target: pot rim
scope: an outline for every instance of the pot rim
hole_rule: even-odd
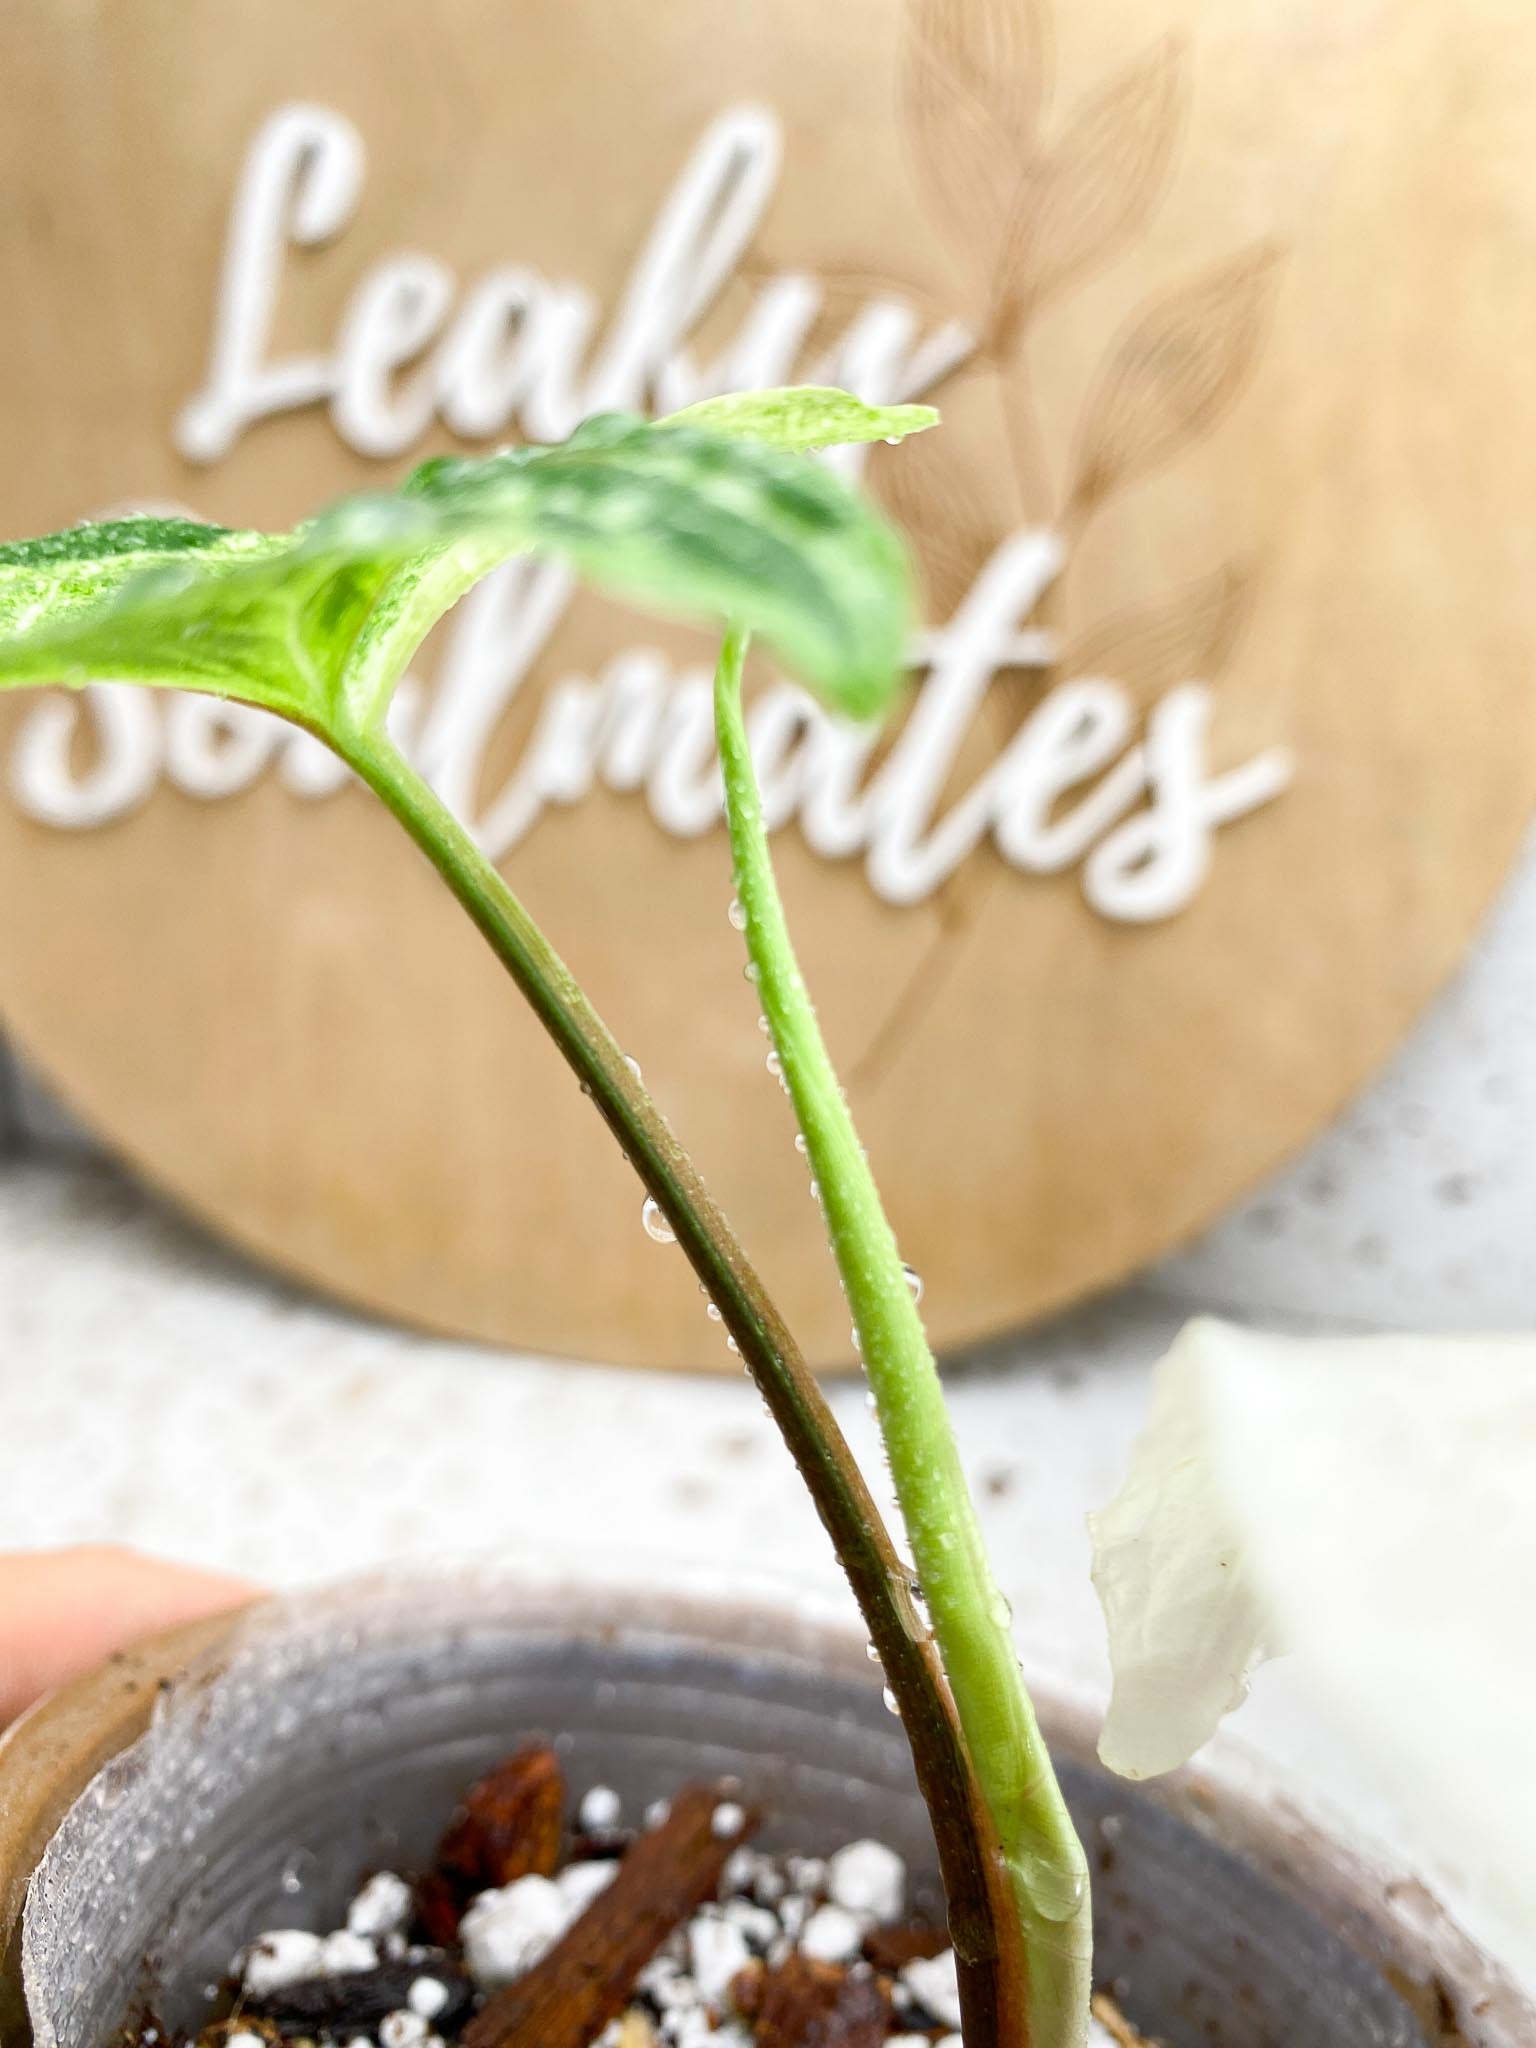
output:
[[[0,1737],[0,2039],[27,2022],[20,1990],[21,1938],[32,1873],[63,1817],[102,1769],[147,1734],[161,1701],[215,1683],[234,1652],[253,1640],[345,1614],[362,1627],[423,1602],[435,1607],[449,1584],[494,1607],[498,1624],[537,1634],[582,1634],[621,1647],[660,1635],[707,1650],[751,1650],[867,1682],[871,1676],[863,1631],[850,1621],[849,1603],[766,1574],[744,1581],[702,1568],[669,1566],[661,1580],[648,1560],[442,1560],[374,1570],[293,1592],[277,1592],[216,1618],[151,1637],[39,1702]],[[1536,2036],[1536,2013],[1510,1975],[1463,1932],[1427,1886],[1390,1854],[1357,1837],[1347,1843],[1294,1787],[1265,1782],[1261,1761],[1229,1738],[1215,1742],[1197,1763],[1135,1788],[1187,1825],[1235,1853],[1330,1921],[1346,1942],[1384,1971],[1443,2048],[1526,2048]],[[1031,1679],[1040,1717],[1053,1748],[1097,1773],[1097,1713],[1087,1687],[1050,1670]]]

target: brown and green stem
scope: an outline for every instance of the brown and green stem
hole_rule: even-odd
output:
[[[914,1624],[908,1578],[835,1417],[727,1222],[615,1040],[573,977],[493,865],[437,795],[382,736],[330,741],[400,821],[449,886],[531,1005],[618,1141],[713,1303],[795,1459],[848,1578],[903,1720],[939,1850],[960,1977],[966,2048],[1053,2048],[1064,2036],[1030,2032],[1026,1968],[998,1833],[977,1788],[955,1704],[931,1642]]]
[[[996,1829],[1028,1952],[1028,2040],[1037,2048],[1073,2048],[1085,2038],[1090,1985],[1091,1917],[1087,1866],[1024,1685],[1010,1631],[1010,1612],[994,1580],[914,1293],[825,1044],[790,938],[773,871],[745,725],[741,690],[746,634],[735,630],[726,639],[715,678],[715,715],[738,897],[757,991],[806,1150],[869,1380],[922,1591],[978,1784]]]

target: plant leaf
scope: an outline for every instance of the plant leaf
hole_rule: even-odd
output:
[[[759,634],[789,670],[837,712],[868,717],[889,703],[901,681],[910,621],[910,577],[904,548],[891,528],[839,479],[762,436],[851,433],[898,434],[930,421],[926,407],[876,412],[838,393],[785,394],[742,403],[739,434],[612,416],[591,420],[563,445],[513,450],[484,460],[441,458],[420,466],[395,494],[352,497],[287,536],[238,533],[185,521],[126,521],[0,549],[0,684],[126,680],[206,691],[272,708],[332,737],[377,729],[397,680],[432,624],[465,589],[503,558],[528,550],[559,555],[595,586],[671,616],[738,622]]]
[[[829,471],[752,434],[715,433],[676,418],[653,425],[610,414],[589,421],[568,441],[555,447],[517,450],[481,461],[445,457],[424,465],[407,482],[404,492],[442,519],[444,539],[480,550],[499,543],[504,555],[531,549],[560,556],[597,587],[665,614],[700,620],[729,620],[754,632],[830,709],[864,718],[886,707],[900,687],[910,622],[910,575],[903,544],[869,504]],[[817,420],[822,446],[834,410],[822,393],[800,407],[791,392],[782,416],[786,433]],[[741,417],[771,420],[775,394],[758,394]],[[850,426],[865,424],[870,412],[848,398],[844,412]],[[900,432],[905,407],[872,417]]]
[[[1108,1768],[1132,1780],[1159,1775],[1188,1760],[1246,1695],[1252,1671],[1280,1649],[1243,1537],[1243,1529],[1210,1453],[1207,1378],[1213,1353],[1225,1333],[1211,1318],[1188,1324],[1157,1369],[1151,1414],[1133,1450],[1128,1476],[1113,1503],[1088,1517],[1094,1552],[1093,1580],[1105,1617],[1115,1684],[1098,1751]]]
[[[1038,304],[1077,273],[1101,261],[1146,218],[1159,197],[1171,162],[1185,98],[1185,67],[1183,47],[1173,39],[1159,43],[1081,101],[1024,186],[1010,237],[1004,294]]]
[[[430,537],[430,522],[398,499],[367,497],[350,500],[290,535],[272,535],[180,520],[138,519],[84,526],[0,548],[0,685],[129,681],[192,689],[255,703],[315,726],[327,723],[327,654],[345,652],[395,569]]]
[[[1501,1893],[1523,1922],[1536,1917],[1536,1775],[1528,1767],[1531,1702],[1536,1696],[1536,1633],[1529,1582],[1536,1551],[1536,1342],[1529,1335],[1281,1337],[1202,1318],[1185,1328],[1158,1369],[1152,1417],[1133,1453],[1129,1479],[1114,1507],[1093,1518],[1096,1580],[1109,1622],[1115,1689],[1100,1751],[1111,1767],[1140,1777],[1181,1762],[1209,1733],[1261,1656],[1285,1646],[1301,1685],[1443,1835],[1461,1864]]]
[[[690,427],[766,444],[790,452],[814,452],[831,446],[897,441],[937,425],[939,416],[934,408],[916,403],[873,408],[847,392],[833,387],[803,386],[767,391],[726,394],[699,402],[657,423],[661,428]]]
[[[1088,394],[1077,455],[1072,500],[1077,507],[1090,506],[1172,455],[1211,427],[1238,394],[1256,359],[1267,325],[1278,261],[1278,250],[1264,241],[1149,305],[1115,346]]]

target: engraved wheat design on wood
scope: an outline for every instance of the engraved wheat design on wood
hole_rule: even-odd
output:
[[[1162,38],[1114,69],[1052,121],[1052,25],[1042,0],[907,0],[901,75],[903,131],[924,203],[955,238],[983,301],[979,359],[997,375],[1014,472],[1029,516],[1075,540],[1114,497],[1185,455],[1227,412],[1253,373],[1270,323],[1282,251],[1269,241],[1243,249],[1144,302],[1109,345],[1077,422],[1065,479],[1053,476],[1029,375],[1030,326],[1044,307],[1119,257],[1153,216],[1173,174],[1189,101],[1189,53],[1178,38]],[[1167,599],[1129,608],[1076,634],[1058,667],[1073,675],[1104,674],[1122,683],[1143,709],[1181,680],[1215,681],[1229,664],[1253,605],[1255,565],[1237,556]],[[935,448],[902,467],[876,465],[876,483],[893,514],[913,534],[935,604],[947,607],[968,587],[1002,530]],[[852,1078],[870,1085],[887,1072],[935,996],[999,874],[996,861],[978,860],[945,883],[931,904],[935,932],[914,972],[866,1046]],[[988,702],[1005,746],[1055,677],[1046,669],[1000,674]],[[1042,604],[1040,623],[1058,627],[1059,585]]]

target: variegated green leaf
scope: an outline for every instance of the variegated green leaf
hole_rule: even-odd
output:
[[[689,426],[765,443],[786,451],[807,452],[835,446],[899,440],[937,425],[939,415],[934,408],[916,403],[874,408],[836,387],[799,386],[767,391],[725,394],[698,403],[668,417],[662,426]]]
[[[436,538],[432,520],[400,500],[355,498],[290,535],[231,530],[187,520],[134,519],[77,528],[0,548],[0,685],[134,681],[243,699],[328,731],[341,666],[388,584],[413,555]]]
[[[200,690],[261,704],[334,736],[376,731],[396,683],[427,631],[459,595],[500,560],[530,550],[564,559],[590,584],[664,614],[705,622],[735,621],[757,633],[784,665],[835,710],[862,717],[882,709],[899,686],[910,619],[908,565],[900,541],[869,505],[829,472],[750,434],[604,415],[558,446],[519,449],[486,459],[439,458],[420,467],[395,494],[350,498],[287,537],[234,532],[185,521],[134,521],[82,529],[0,550],[0,685],[112,678]],[[868,410],[848,399],[850,431]]]

